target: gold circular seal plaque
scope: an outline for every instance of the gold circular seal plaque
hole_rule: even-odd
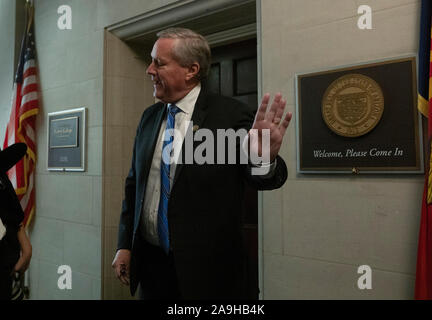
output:
[[[377,82],[366,76],[359,74],[349,74],[341,77],[332,82],[325,92],[322,102],[322,115],[323,119],[329,128],[337,134],[346,137],[359,137],[371,131],[378,123],[382,116],[384,108],[384,97],[381,89]]]

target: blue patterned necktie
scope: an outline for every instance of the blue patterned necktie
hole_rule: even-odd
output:
[[[181,110],[173,104],[168,107],[167,121],[162,150],[161,169],[161,186],[160,199],[158,211],[158,232],[160,245],[167,255],[169,251],[169,245],[168,214],[168,205],[170,193],[170,156],[172,151],[174,136],[173,132],[169,132],[174,129],[175,119],[175,115]]]

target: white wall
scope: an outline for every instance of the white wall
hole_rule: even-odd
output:
[[[5,0],[0,0],[0,44],[1,42],[0,51],[0,147],[3,148],[3,144],[5,133],[7,123],[9,119],[11,108],[11,98],[14,75],[14,58],[15,36],[15,1]]]
[[[423,177],[414,175],[328,176],[296,174],[295,119],[289,129],[282,148],[282,155],[287,160],[289,171],[288,181],[281,190],[264,194],[264,299],[413,299],[419,222],[420,218]],[[288,110],[295,111],[295,97],[294,84],[295,74],[403,55],[416,53],[418,44],[420,0],[360,0],[356,1],[336,0],[305,1],[301,0],[261,0],[263,82],[264,92],[275,92],[281,90],[287,98]],[[362,4],[370,5],[373,11],[373,30],[359,30],[357,26],[357,8]],[[357,267],[364,264],[369,265],[373,271],[373,290],[359,290],[357,286]]]
[[[41,111],[37,119],[38,155],[36,182],[36,215],[31,233],[34,253],[30,270],[30,287],[32,299],[100,299],[102,295],[102,242],[103,214],[102,210],[104,121],[103,98],[104,28],[109,25],[166,4],[168,1],[129,0],[125,1],[101,0],[35,0],[35,22],[36,42],[39,59],[41,102]],[[85,106],[88,112],[87,125],[87,140],[86,173],[53,173],[46,170],[47,130],[46,113]],[[57,267],[64,264],[72,267],[73,290],[58,290],[57,285]],[[58,30],[57,21],[60,16],[57,12],[59,5],[69,5],[72,10],[72,30]]]
[[[36,40],[39,59],[41,102],[41,111],[37,121],[38,153],[36,184],[36,215],[31,233],[34,255],[30,269],[30,289],[32,299],[101,299],[102,273],[103,183],[104,122],[103,97],[103,27],[173,2],[168,0],[36,0]],[[296,174],[295,131],[292,123],[281,151],[289,166],[289,180],[281,190],[264,193],[263,227],[264,251],[264,299],[332,298],[340,299],[357,298],[400,299],[413,297],[414,278],[423,177],[414,176],[301,176]],[[288,109],[295,110],[294,74],[412,53],[417,51],[420,0],[261,0],[263,91],[282,91],[288,99]],[[51,173],[46,170],[46,113],[81,106],[88,108],[87,170],[83,173]],[[0,0],[0,139],[1,143],[10,110],[10,96],[13,77],[14,9],[11,0]],[[360,4],[369,4],[373,10],[373,30],[363,32],[357,28],[357,9]],[[57,266],[69,264],[73,271],[73,290],[63,292],[57,288]],[[373,268],[373,289],[368,291],[357,290],[357,266],[367,264]],[[73,16],[73,30],[57,30],[57,7],[64,4],[71,5]]]

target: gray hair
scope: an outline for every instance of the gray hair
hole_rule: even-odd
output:
[[[180,65],[187,68],[196,62],[200,65],[200,69],[197,75],[197,80],[202,80],[206,78],[210,69],[211,57],[211,53],[209,45],[206,39],[201,35],[189,29],[183,28],[168,28],[157,33],[158,39],[164,38],[177,39],[181,39],[173,48],[173,56]]]

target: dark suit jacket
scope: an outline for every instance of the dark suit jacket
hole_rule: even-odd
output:
[[[278,156],[275,174],[270,178],[264,179],[259,176],[252,176],[248,165],[242,164],[229,165],[209,164],[177,164],[175,176],[170,195],[168,214],[170,241],[175,263],[180,291],[184,299],[229,298],[244,298],[246,288],[242,253],[241,218],[245,181],[261,191],[280,188],[287,179],[287,170],[283,159]],[[118,250],[123,248],[132,250],[130,277],[131,283],[130,288],[133,296],[140,279],[140,273],[137,269],[139,252],[143,250],[141,242],[137,240],[148,175],[156,142],[162,121],[166,115],[166,104],[157,103],[145,110],[137,130],[135,141],[131,168],[125,184],[125,197],[123,202],[118,235]],[[244,104],[230,98],[208,93],[203,85],[192,116],[193,124],[213,131],[231,128],[235,130],[242,128],[249,130],[253,122],[256,110],[252,110]]]

